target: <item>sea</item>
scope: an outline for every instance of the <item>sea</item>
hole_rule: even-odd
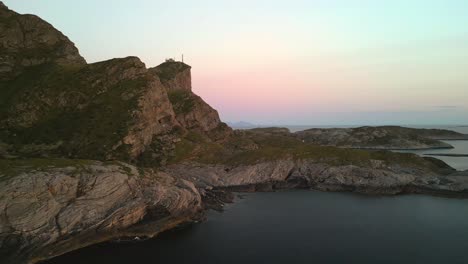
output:
[[[110,264],[134,264],[138,263],[171,264],[187,263],[200,264],[261,264],[265,263],[278,264],[303,263],[358,264],[413,264],[417,263],[434,264],[468,263],[468,200],[436,197],[420,195],[384,196],[368,196],[349,193],[332,193],[296,190],[271,193],[258,193],[244,194],[233,204],[226,206],[224,212],[209,211],[207,221],[187,227],[166,232],[156,238],[136,243],[103,243],[69,253],[51,260],[48,264],[82,264],[87,263]]]
[[[224,212],[209,211],[206,221],[186,227],[165,232],[155,238],[136,243],[103,243],[78,250],[50,260],[47,264],[74,264],[91,263],[108,264],[163,263],[177,264],[181,263],[208,264],[256,264],[325,263],[368,264],[381,263],[385,264],[444,263],[468,263],[468,199],[443,198],[425,195],[369,196],[350,193],[329,193],[314,191],[295,190],[270,193],[258,193],[240,194],[234,203],[226,206]],[[447,141],[455,149],[439,150],[411,151],[422,156],[431,153],[468,154],[468,141]],[[458,170],[468,170],[468,157],[448,157],[436,156]],[[468,127],[456,126],[412,126],[418,128],[433,128],[448,129],[468,134]],[[302,126],[300,127],[288,127],[292,132],[311,128],[315,126]]]

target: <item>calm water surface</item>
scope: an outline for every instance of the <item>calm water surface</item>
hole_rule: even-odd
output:
[[[455,147],[453,149],[431,150],[421,150],[397,151],[400,152],[408,152],[417,154],[423,156],[427,156],[424,154],[468,154],[468,140],[456,140],[454,141],[443,141]],[[435,156],[431,156],[433,157],[442,160],[454,168],[458,170],[468,170],[468,157],[455,157]],[[446,126],[428,125],[422,126],[406,125],[405,127],[419,128],[432,129],[443,129],[455,131],[464,134],[468,134],[468,126]],[[287,126],[291,132],[295,132],[312,128],[334,128],[332,127],[346,128],[357,127],[355,126]]]
[[[422,150],[400,151],[401,152],[408,152],[417,154],[423,156],[427,157],[426,153],[427,154],[468,154],[468,140],[452,140],[448,141],[443,141],[455,147],[452,149],[444,149]],[[457,157],[435,156],[431,156],[433,157],[442,160],[454,168],[458,170],[468,170],[468,157]]]
[[[182,230],[168,232],[157,238],[140,243],[126,244],[104,244],[77,251],[58,258],[50,262],[58,264],[91,263],[172,263],[207,263],[211,264],[230,263],[390,263],[468,263],[468,200],[451,199],[417,195],[390,197],[370,197],[345,193],[326,193],[311,191],[287,191],[289,192],[247,194],[246,198],[228,206],[224,213],[210,212],[208,221]]]

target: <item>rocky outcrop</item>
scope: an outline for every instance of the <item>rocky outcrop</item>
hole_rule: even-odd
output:
[[[138,163],[142,156],[152,158],[155,166],[163,164],[170,156],[179,135],[173,131],[184,131],[177,121],[166,91],[157,76],[149,74],[144,64],[136,57],[109,60],[92,64],[87,64],[71,41],[48,23],[33,15],[20,15],[2,5],[0,9],[0,139],[4,156],[17,156],[42,157],[49,156],[103,160],[118,159]]]
[[[217,111],[215,110],[205,102],[198,96],[193,93],[188,100],[190,100],[192,105],[191,110],[186,112],[178,107],[177,103],[174,105],[177,116],[177,119],[181,125],[190,130],[196,131],[209,134],[218,128],[227,135],[230,134],[231,130],[228,126],[221,122]]]
[[[415,154],[405,153],[395,153],[387,151],[370,151],[321,146],[304,142],[284,128],[261,128],[249,130],[236,131],[222,149],[211,148],[205,153],[196,151],[196,157],[164,168],[167,173],[172,174],[193,182],[201,189],[223,188],[246,191],[259,190],[272,190],[276,188],[310,188],[328,191],[353,191],[363,193],[374,194],[424,193],[459,196],[468,196],[468,179],[442,161],[432,158],[422,158]]]
[[[216,200],[216,189],[254,190],[271,190],[279,188],[312,188],[330,191],[354,191],[363,193],[390,194],[413,192],[466,196],[468,174],[454,170],[439,160],[383,151],[366,151],[314,145],[315,133],[293,135],[285,128],[268,128],[234,132],[220,121],[218,113],[191,91],[190,66],[171,60],[150,70],[136,56],[86,64],[72,43],[50,25],[35,16],[17,14],[0,4],[0,136],[0,214],[0,262],[5,263],[29,263],[52,257],[74,249],[102,241],[139,236],[153,236],[159,232],[198,218],[207,198]],[[394,140],[393,132],[375,132],[371,131],[351,133],[330,140],[342,146],[372,142],[373,146],[388,146],[429,142],[408,134]],[[121,161],[131,162],[139,167]]]
[[[102,241],[126,237],[145,236],[149,237],[181,223],[198,219],[202,208],[202,196],[211,198],[213,189],[223,189],[241,191],[266,191],[289,188],[311,188],[326,191],[350,191],[371,194],[424,193],[467,197],[468,191],[468,176],[432,159],[425,159],[409,154],[423,163],[402,164],[391,160],[371,159],[368,164],[345,164],[332,166],[323,160],[286,158],[247,164],[212,164],[192,162],[184,162],[165,167],[163,171],[143,170],[121,162],[106,163],[82,160],[1,160],[0,181],[0,207],[4,210],[0,218],[0,255],[4,261],[14,260],[19,263],[49,258],[77,248]]]
[[[191,76],[191,66],[184,63],[171,60],[169,60],[153,68],[150,68],[149,71],[153,74],[158,76],[168,92],[183,90],[188,91],[192,91]]]
[[[8,97],[0,99],[4,109],[0,117],[0,126],[4,132],[0,134],[0,140],[7,144],[26,147],[12,149],[13,152],[28,150],[28,146],[40,144],[57,147],[31,153],[11,153],[12,155],[31,156],[54,155],[60,157],[80,158],[104,160],[109,159],[117,159],[136,162],[144,152],[152,151],[160,155],[154,159],[156,164],[163,162],[168,156],[178,135],[172,131],[183,129],[177,121],[166,91],[156,76],[150,75],[142,62],[136,56],[74,67],[65,67],[58,65],[47,65],[30,74],[24,73],[12,81],[5,83],[5,89],[10,92]]]
[[[135,57],[130,57],[89,64],[81,57],[72,42],[48,23],[35,16],[29,15],[20,15],[3,6],[0,10],[0,43],[4,48],[0,49],[0,63],[5,64],[4,78],[0,76],[0,146],[4,157],[50,157],[48,156],[104,160],[122,160],[146,166],[162,166],[173,156],[175,145],[188,131],[194,131],[204,135],[207,140],[222,140],[230,134],[231,129],[220,121],[218,113],[191,91],[190,66],[180,62],[167,62],[151,69],[146,69],[145,64]]]
[[[2,211],[0,218],[0,255],[3,263],[13,263],[34,262],[94,243],[115,238],[141,236],[152,236],[179,223],[189,221],[197,217],[201,207],[201,197],[191,182],[175,178],[165,173],[148,170],[143,171],[124,163],[109,164],[90,161],[52,160],[23,160],[21,161],[2,161],[2,168],[9,167],[8,172],[4,170],[0,171],[0,207]]]
[[[218,140],[224,139],[231,134],[231,129],[225,124],[221,122],[218,112],[209,105],[200,97],[193,93],[191,86],[191,67],[181,62],[171,61],[168,61],[148,70],[159,77],[167,92],[175,113],[177,121],[185,128],[192,131],[206,135],[211,139]]]
[[[0,2],[0,81],[10,79],[15,77],[22,73],[26,68],[51,62],[54,62],[65,65],[74,64],[85,64],[85,60],[79,55],[78,50],[72,42],[65,36],[48,23],[36,16],[32,15],[20,15],[15,12],[8,9],[4,4]]]
[[[284,160],[267,161],[254,164],[248,164],[236,166],[232,166],[220,164],[206,164],[194,162],[177,164],[169,166],[164,169],[167,173],[181,177],[195,183],[197,187],[204,189],[212,187],[221,187],[244,186],[272,182],[281,182],[286,180],[295,167],[295,162],[291,159],[282,159]]]
[[[421,193],[468,197],[468,177],[455,172],[446,166],[430,169],[424,167],[404,166],[394,164],[390,165],[380,160],[371,160],[371,165],[367,166],[347,164],[334,166],[311,159],[294,160],[290,159],[283,159],[274,161],[233,167],[224,165],[211,165],[196,163],[187,163],[170,166],[165,169],[168,173],[173,174],[194,182],[197,187],[208,190],[218,188],[239,191],[269,191],[277,189],[294,188],[308,188],[325,191],[350,191],[367,194],[380,195],[391,195],[403,193]]]
[[[172,156],[176,143],[190,131],[201,131],[207,140],[217,140],[217,132],[230,131],[219,119],[217,112],[191,92],[190,67],[174,68],[176,75],[159,77],[150,70],[135,56],[87,64],[70,41],[52,26],[32,15],[19,15],[0,4],[0,11],[0,86],[0,155],[7,159],[0,159],[0,207],[3,211],[0,217],[0,262],[25,263],[46,259],[86,245],[117,238],[139,236],[152,236],[164,230],[199,217],[202,197],[192,183],[163,172],[119,162],[101,162],[107,160],[122,160],[153,168],[161,166]],[[174,103],[168,93],[183,91],[191,93],[187,105]],[[28,159],[31,157],[47,157],[47,159]],[[77,158],[99,160],[95,161],[83,160]]]
[[[0,28],[0,36],[5,49],[0,50],[1,62],[15,66],[8,73],[9,78],[0,78],[0,143],[2,156],[15,157],[61,157],[106,160],[122,160],[146,166],[162,166],[174,155],[175,144],[189,131],[200,133],[208,140],[223,140],[231,133],[231,129],[220,120],[217,112],[191,91],[190,66],[180,62],[167,62],[151,69],[146,69],[145,64],[135,57],[116,59],[90,64],[86,64],[72,43],[64,36],[50,25],[37,17],[29,15],[20,15],[3,7],[1,11]],[[18,61],[38,55],[46,59],[34,59],[34,63],[27,65]]]
[[[453,148],[451,145],[438,140],[451,140],[468,139],[467,135],[461,134],[453,131],[432,129],[417,129],[393,126],[383,126],[381,127],[338,128],[333,128],[327,129],[317,128],[296,132],[297,137],[306,142],[322,145],[349,148],[376,149],[398,150],[413,149]]]

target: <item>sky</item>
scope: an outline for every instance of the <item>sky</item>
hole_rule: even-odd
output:
[[[32,13],[38,15],[55,26],[72,40],[89,63],[120,57],[137,56],[149,67],[156,66],[169,57],[180,59],[182,53],[186,62],[192,66],[193,90],[219,111],[222,121],[243,121],[266,125],[307,125],[468,124],[468,1],[462,0],[281,0],[194,0],[190,1],[130,0],[85,0],[75,1],[53,0],[3,0],[8,7],[20,13]]]

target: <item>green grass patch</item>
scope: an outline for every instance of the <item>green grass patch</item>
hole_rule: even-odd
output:
[[[51,64],[33,67],[16,79],[8,83],[5,88],[0,90],[0,119],[10,119],[10,124],[7,128],[0,131],[0,140],[12,145],[45,144],[56,144],[59,140],[67,143],[60,146],[58,155],[76,158],[103,159],[110,155],[127,161],[127,146],[123,145],[117,149],[113,149],[128,132],[129,127],[133,124],[133,112],[138,106],[138,101],[150,80],[149,76],[144,76],[134,79],[111,82],[107,82],[107,67],[118,67],[119,61],[113,60],[107,62],[86,66],[62,66]],[[32,102],[26,108],[18,107],[26,102]],[[30,123],[28,119],[32,119],[32,125],[23,126],[22,123]]]
[[[40,159],[35,158],[31,159],[0,159],[0,181],[4,181],[12,178],[22,173],[34,171],[45,171],[56,168],[61,168],[70,167],[81,168],[88,165],[92,165],[94,162],[89,160],[73,159]]]
[[[334,166],[345,165],[353,165],[365,167],[371,166],[371,160],[378,160],[383,161],[387,166],[396,165],[421,168],[422,169],[438,169],[437,165],[416,155],[407,153],[395,153],[388,151],[372,151],[351,149],[314,145],[309,143],[305,143],[289,134],[281,133],[263,133],[266,131],[244,131],[246,132],[234,134],[225,144],[219,144],[211,142],[201,144],[201,146],[197,146],[194,142],[187,140],[180,142],[177,147],[179,152],[177,161],[181,161],[187,159],[203,163],[212,164],[239,165],[249,165],[269,161],[273,161],[288,158],[296,160],[311,160],[316,162],[329,164]],[[249,147],[245,147],[255,145],[255,148]]]
[[[185,90],[176,90],[174,91],[169,91],[168,94],[169,99],[171,103],[176,114],[186,114],[192,111],[195,105],[195,100],[192,95],[191,91]]]

